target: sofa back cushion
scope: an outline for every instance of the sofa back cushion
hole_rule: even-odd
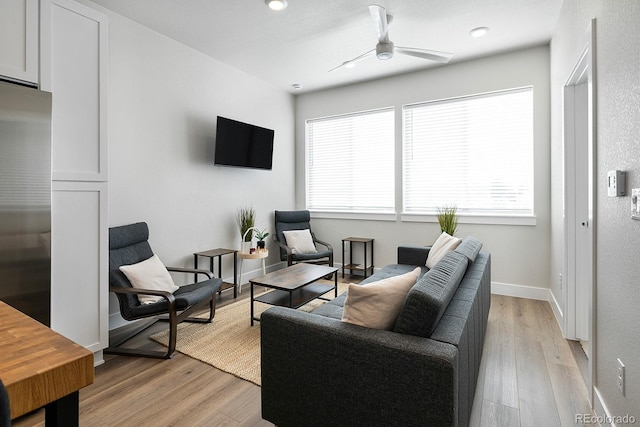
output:
[[[399,314],[394,327],[395,332],[423,337],[429,337],[436,327],[465,273],[469,261],[465,255],[454,251],[447,254],[413,286],[407,295]]]
[[[475,260],[482,247],[482,242],[473,236],[469,236],[464,238],[462,242],[455,248],[455,251],[464,255],[469,259],[469,263],[473,263]]]

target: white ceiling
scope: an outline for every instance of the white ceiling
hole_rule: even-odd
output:
[[[390,38],[396,45],[455,53],[451,63],[520,48],[548,43],[553,33],[563,0],[288,0],[289,5],[284,11],[276,12],[269,9],[262,0],[91,0],[96,3],[227,64],[290,92],[296,92],[291,86],[296,83],[302,85],[302,92],[368,80],[440,65],[420,58],[398,55],[390,60],[382,61],[372,56],[360,62],[352,69],[329,70],[374,48],[377,40],[368,5],[374,3],[383,6],[393,18],[389,28]],[[467,31],[480,26],[490,27],[489,33],[481,38],[471,38]]]

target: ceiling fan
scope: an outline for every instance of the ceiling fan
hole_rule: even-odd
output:
[[[392,58],[394,53],[398,53],[438,62],[447,63],[454,54],[450,53],[423,49],[396,46],[389,40],[388,27],[392,17],[387,15],[385,7],[377,5],[369,5],[369,10],[375,26],[378,37],[378,42],[375,48],[353,59],[344,62],[330,71],[345,67],[352,67],[357,62],[370,56],[375,53],[378,59],[383,60],[387,60]]]

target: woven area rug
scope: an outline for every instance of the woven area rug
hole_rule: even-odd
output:
[[[176,350],[184,354],[260,386],[260,322],[254,322],[254,327],[250,326],[250,299],[246,298],[217,309],[214,319],[212,324],[182,323],[178,325],[178,329]],[[151,335],[151,339],[166,346],[168,342],[168,330]],[[298,310],[310,311],[327,301],[315,299]],[[256,317],[271,306],[256,301],[254,308]],[[338,283],[338,296],[347,289],[347,283]],[[327,298],[333,298],[334,294],[333,290],[323,296]]]

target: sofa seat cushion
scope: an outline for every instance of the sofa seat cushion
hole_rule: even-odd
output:
[[[385,278],[393,277],[413,271],[417,267],[413,265],[394,264],[386,266],[371,276],[359,283],[363,285],[375,282]],[[313,310],[311,313],[337,319],[342,319],[342,313],[347,293],[345,292],[337,297]],[[418,277],[422,277],[428,270],[427,268],[423,266]]]
[[[396,276],[407,273],[413,271],[416,267],[416,265],[396,264],[391,264],[384,267],[378,271],[373,275],[367,278],[360,282],[361,285],[365,285],[377,281],[391,277]],[[428,270],[427,266],[422,266],[420,272],[419,277],[422,277]]]
[[[373,283],[382,279],[392,277],[411,272],[417,267],[413,265],[395,264],[386,266],[360,283],[362,285]],[[320,306],[312,311],[312,313],[323,316],[337,319],[341,319],[345,300],[348,293],[344,292],[336,298]],[[422,277],[428,270],[428,269],[422,265],[419,277]]]
[[[431,336],[458,287],[466,271],[468,260],[466,256],[455,252],[449,252],[430,270],[424,275],[408,293],[394,327],[395,332],[423,337]]]
[[[343,305],[331,304],[331,302],[323,304],[318,307],[312,311],[312,313],[318,315],[339,320],[341,320],[343,311]],[[344,298],[343,303],[344,305]]]

